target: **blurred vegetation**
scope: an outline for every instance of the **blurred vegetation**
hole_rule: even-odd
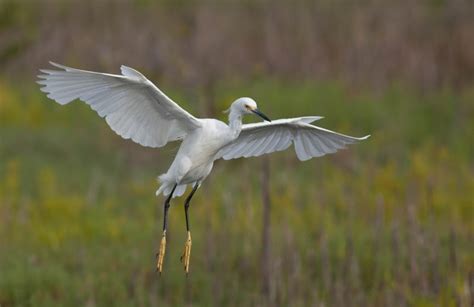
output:
[[[322,0],[318,1],[297,0],[290,3],[285,0],[228,1],[224,4],[218,1],[123,0],[119,1],[69,0],[1,0],[0,5],[0,64],[11,77],[30,77],[49,60],[106,71],[116,71],[121,64],[140,68],[149,76],[165,79],[181,86],[209,89],[217,80],[271,75],[288,80],[339,80],[356,87],[368,87],[380,90],[390,87],[392,83],[402,81],[422,90],[430,90],[446,86],[461,87],[470,86],[474,80],[474,42],[472,35],[474,24],[474,4],[471,0],[373,1]]]
[[[173,154],[173,149],[155,151],[121,140],[86,105],[75,103],[64,108],[49,101],[35,87],[19,90],[17,85],[2,80],[0,84],[0,157],[0,305],[5,306],[53,306],[57,305],[118,306],[175,306],[191,302],[197,306],[218,305],[262,305],[259,289],[259,265],[261,217],[259,158],[219,163],[196,197],[191,210],[191,221],[194,241],[190,277],[185,278],[179,259],[185,236],[184,215],[180,198],[170,212],[169,246],[163,275],[160,279],[154,271],[154,256],[160,236],[162,206],[153,193],[157,186],[154,177],[165,170]],[[345,306],[416,305],[469,306],[469,279],[474,269],[474,208],[473,144],[471,140],[474,92],[455,93],[448,90],[422,97],[400,88],[392,88],[382,95],[362,94],[353,95],[347,88],[334,84],[283,84],[276,81],[261,81],[218,88],[217,97],[225,105],[242,92],[250,93],[272,117],[316,113],[328,116],[319,125],[358,135],[373,131],[371,140],[335,155],[300,164],[292,151],[271,155],[272,225],[271,304],[302,306],[321,304]],[[170,91],[178,101],[184,101],[177,91]]]
[[[369,1],[362,3],[343,1],[273,1],[234,1],[225,5],[210,1],[44,1],[0,0],[0,243],[0,306],[370,306],[473,306],[474,299],[474,86],[473,2],[469,1]],[[33,82],[38,69],[51,60],[98,71],[116,72],[121,63],[143,71],[177,102],[196,115],[226,118],[221,112],[238,96],[252,96],[271,118],[311,115],[326,116],[317,125],[352,135],[373,134],[369,140],[337,154],[301,163],[292,150],[270,155],[271,229],[270,285],[268,294],[261,293],[262,217],[260,158],[219,162],[194,199],[190,210],[193,244],[190,275],[186,278],[179,260],[186,236],[182,198],[172,201],[167,252],[162,278],[154,272],[155,255],[161,235],[162,199],[154,197],[157,175],[166,171],[179,144],[154,151],[121,139],[88,106],[76,102],[64,108],[47,99]]]

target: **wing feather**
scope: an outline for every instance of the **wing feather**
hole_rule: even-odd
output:
[[[113,131],[124,138],[129,139],[144,146],[153,147],[160,147],[171,141],[182,139],[193,130],[202,126],[201,121],[183,109],[167,96],[142,74],[135,70],[125,66],[121,67],[122,75],[107,74],[77,69],[50,62],[54,66],[60,70],[42,69],[37,83],[41,85],[41,91],[46,92],[48,97],[63,105],[67,104],[74,100],[79,99],[88,104],[99,116],[104,118]]]
[[[349,144],[367,139],[370,135],[360,138],[352,137],[335,132],[316,126],[309,124],[322,117],[311,116],[311,117],[292,118],[254,124],[243,125],[242,130],[238,138],[221,149],[217,154],[217,158],[222,158],[226,160],[243,157],[258,156],[272,152],[286,150],[293,142],[297,158],[303,161],[322,156],[326,154],[333,153]]]

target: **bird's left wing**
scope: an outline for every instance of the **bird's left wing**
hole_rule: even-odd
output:
[[[168,142],[182,139],[190,132],[195,129],[201,127],[200,121],[182,108],[167,96],[156,86],[138,71],[125,66],[121,67],[122,75],[107,74],[77,69],[49,62],[61,70],[41,70],[42,74],[38,76],[41,80],[37,81],[42,87],[42,91],[48,94],[47,96],[60,104],[64,105],[76,99],[80,99],[86,103],[102,117],[104,117],[109,126],[119,135],[126,139],[131,139],[135,142],[147,147],[162,147]]]
[[[358,138],[345,135],[312,125],[310,123],[321,118],[313,116],[311,117],[305,117],[275,120],[270,122],[265,122],[243,125],[242,130],[238,138],[221,149],[217,154],[217,158],[222,158],[226,160],[244,157],[258,156],[273,152],[286,150],[293,142],[298,159],[304,161],[316,157],[335,152],[340,149],[345,148],[346,144],[351,144],[368,138],[369,136]]]

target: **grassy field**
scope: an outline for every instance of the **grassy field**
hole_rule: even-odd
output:
[[[186,278],[179,260],[186,234],[181,199],[175,200],[170,212],[169,239],[164,271],[161,277],[154,272],[155,254],[161,236],[162,198],[155,198],[156,176],[166,171],[178,144],[159,150],[144,149],[115,135],[101,119],[85,105],[76,102],[64,108],[48,100],[32,83],[14,84],[3,79],[0,83],[0,306],[177,306],[189,304],[195,306],[361,306],[472,306],[474,291],[474,105],[474,90],[439,90],[423,95],[403,86],[394,86],[378,93],[350,90],[337,83],[286,83],[256,80],[249,84],[238,82],[218,85],[216,92],[217,109],[224,110],[233,99],[243,94],[254,97],[262,110],[272,118],[306,115],[325,115],[318,125],[356,136],[373,134],[369,140],[337,154],[300,163],[292,149],[270,157],[271,223],[270,294],[265,298],[261,293],[261,235],[262,229],[261,158],[216,163],[214,171],[196,195],[190,210],[193,241],[190,275]],[[176,100],[195,114],[200,113],[193,96],[160,85]]]

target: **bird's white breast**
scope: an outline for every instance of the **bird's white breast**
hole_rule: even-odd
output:
[[[227,124],[214,119],[201,119],[203,123],[202,128],[197,129],[188,135],[183,141],[179,149],[175,159],[167,173],[175,178],[180,182],[185,183],[189,183],[202,179],[208,175],[212,168],[216,153],[224,146],[235,139],[234,134]]]

